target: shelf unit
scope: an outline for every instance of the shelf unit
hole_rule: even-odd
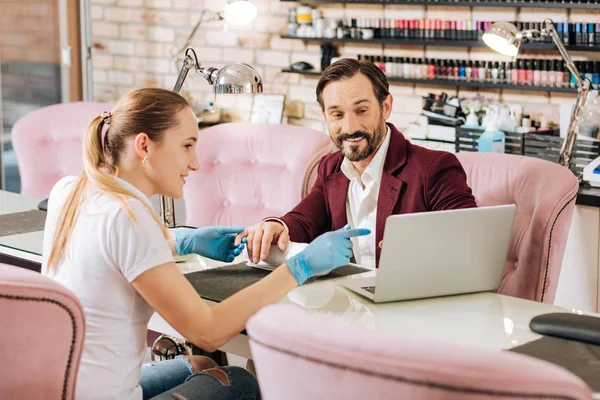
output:
[[[482,7],[504,7],[547,8],[576,9],[585,9],[598,10],[600,7],[600,2],[591,3],[567,2],[542,2],[520,1],[502,1],[498,0],[492,1],[441,1],[415,0],[375,0],[371,1],[361,0],[279,0],[283,2],[295,2],[307,4],[354,4],[387,5],[412,5],[435,6],[459,6]]]
[[[421,46],[448,47],[459,47],[482,48],[488,47],[482,41],[474,40],[448,40],[416,39],[396,39],[380,38],[367,40],[361,39],[344,38],[342,39],[333,38],[301,37],[289,35],[279,35],[283,39],[287,39],[300,40],[309,42],[334,43],[358,43],[367,44]],[[541,50],[556,50],[556,46],[552,43],[524,43],[521,47],[522,49]],[[600,44],[593,46],[567,46],[567,50],[574,51],[600,52]],[[600,9],[600,5],[597,7]]]
[[[279,0],[283,2],[294,2],[316,6],[323,4],[401,5],[442,6],[495,7],[511,7],[578,9],[600,10],[600,0],[591,0],[584,2],[577,0],[556,1],[520,0],[482,0],[476,1],[454,0],[325,0]],[[306,42],[319,42],[325,44],[356,43],[380,45],[450,47],[483,48],[488,47],[480,40],[462,40],[379,38],[369,40],[346,38],[323,38],[301,37],[289,35],[279,35],[283,39],[300,40]],[[459,80],[423,79],[413,79],[393,77],[388,77],[388,81],[400,83],[419,84],[427,84],[444,86],[499,89],[545,92],[577,93],[577,88],[542,86],[516,85],[504,83],[478,82]],[[522,49],[556,51],[555,43],[534,42],[523,44]],[[568,51],[600,52],[600,43],[593,46],[571,45],[567,46]],[[312,70],[306,71],[299,71],[288,68],[281,71],[283,72],[319,76],[322,72]]]
[[[516,85],[501,83],[462,81],[445,80],[435,79],[419,79],[391,77],[387,77],[389,82],[393,82],[415,84],[427,84],[443,86],[465,87],[480,88],[503,89],[529,91],[577,93],[577,88],[571,88],[540,86]],[[311,76],[320,76],[322,72],[313,70],[301,71],[290,69],[283,69],[282,72],[289,73],[293,73]]]

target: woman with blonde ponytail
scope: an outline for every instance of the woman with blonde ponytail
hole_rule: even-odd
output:
[[[237,367],[219,367],[209,358],[198,356],[182,357],[149,365],[142,365],[145,353],[147,324],[153,312],[157,312],[190,342],[208,351],[214,351],[243,330],[248,319],[262,307],[278,301],[290,291],[314,275],[323,274],[348,263],[352,253],[350,236],[369,234],[369,230],[349,229],[326,233],[315,240],[302,252],[288,260],[262,280],[211,308],[202,299],[175,265],[174,255],[195,254],[230,263],[243,250],[245,239],[237,246],[235,239],[245,235],[244,227],[204,227],[196,229],[178,229],[173,241],[151,206],[149,197],[158,194],[174,198],[181,198],[186,175],[199,169],[196,147],[198,135],[197,120],[187,101],[178,94],[160,89],[139,89],[128,94],[112,109],[95,118],[85,133],[83,148],[83,170],[78,177],[65,177],[56,184],[49,197],[44,240],[42,272],[72,290],[80,299],[86,315],[86,337],[77,382],[76,399],[128,400],[185,398],[189,400],[261,399],[256,379],[245,370]]]

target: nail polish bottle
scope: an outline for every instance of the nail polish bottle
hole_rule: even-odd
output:
[[[441,38],[442,22],[441,20],[435,20],[434,23],[434,39],[438,40]]]
[[[459,80],[460,73],[459,62],[457,59],[454,63],[453,61],[453,79],[455,80]]]
[[[407,58],[405,58],[403,64],[402,63],[403,73],[403,78],[407,78],[407,79],[411,77],[410,74],[410,60],[407,56]]]
[[[473,29],[473,21],[471,20],[467,20],[466,23],[466,34],[465,39],[470,41],[473,40],[473,35],[472,37]]]
[[[409,65],[410,74],[410,78],[416,78],[417,76],[417,66],[418,68],[417,59],[415,58],[411,58],[411,62]]]
[[[539,62],[538,60],[534,60],[532,61],[533,79],[533,85],[537,86],[540,84],[541,78],[541,71],[540,67]]]
[[[478,74],[480,82],[481,81],[485,81],[487,80],[487,76],[486,63],[485,61],[481,61]]]
[[[465,71],[465,78],[467,81],[471,81],[472,77],[473,64],[472,60],[469,60],[466,66]]]
[[[589,23],[587,24],[588,30],[588,40],[587,45],[593,47],[595,44],[595,31],[594,33],[595,24],[591,23]]]
[[[456,40],[457,38],[457,21],[450,21],[450,39],[452,40]]]
[[[394,57],[394,63],[395,73],[396,77],[401,78],[403,77],[403,68],[402,66],[403,62],[403,58],[401,57]]]
[[[596,44],[600,44],[600,23],[596,23],[595,26],[595,42]]]
[[[582,73],[582,74],[585,78],[591,82],[593,82],[593,61],[588,61],[583,64],[586,64],[585,69],[585,73]]]
[[[385,62],[383,61],[381,56],[376,56],[375,64],[384,72],[385,72]]]
[[[498,82],[503,84],[506,83],[506,62],[502,62],[500,65],[499,69]]]
[[[482,40],[482,34],[483,34],[482,30],[481,21],[474,21],[474,25],[475,35],[476,40]]]
[[[599,89],[600,87],[600,61],[596,61],[595,63],[594,61],[593,73],[593,77],[592,81],[593,85],[596,89]]]
[[[498,83],[499,73],[499,69],[498,62],[494,62],[492,67],[490,68],[491,74],[491,81],[494,83]]]
[[[549,76],[548,70],[547,67],[547,61],[549,60],[541,60],[539,61],[540,65],[540,80],[539,85],[544,86],[548,86]]]
[[[573,73],[569,71],[569,82],[568,86],[572,88],[574,88],[577,86],[576,82],[576,78],[574,74]],[[579,61],[575,61],[574,64],[577,70],[581,73],[582,69],[581,67],[581,63]]]
[[[474,63],[472,70],[472,81],[478,81],[479,79],[479,71],[480,65],[478,60],[477,59]]]
[[[460,21],[457,21],[457,36],[458,40],[466,40],[466,21],[464,20]]]
[[[569,81],[567,80],[570,79],[568,71],[565,71],[564,64],[565,63],[561,60],[555,60],[556,64],[556,80],[557,78],[556,86],[559,87],[564,87],[568,86],[564,83]]]
[[[428,61],[427,70],[427,76],[429,80],[435,79],[436,75],[436,65],[434,60],[430,60]]]
[[[396,37],[400,39],[404,39],[406,38],[404,35],[404,28],[405,20],[397,20],[396,23]]]
[[[525,61],[526,75],[526,85],[533,85],[534,81],[534,71],[532,63],[532,60],[527,60]]]
[[[453,72],[454,70],[454,61],[452,60],[448,60],[447,62],[446,75],[446,79],[451,80],[453,80],[454,76]]]
[[[525,61],[523,60],[519,60],[518,63],[518,84],[520,85],[524,85],[526,84],[527,74],[525,67]]]
[[[554,65],[554,60],[547,60],[546,67],[548,71],[548,75],[547,86],[555,86],[556,82],[556,75]]]
[[[560,67],[559,67],[561,71],[563,76],[562,87],[569,87],[570,85],[571,76],[570,71],[566,67],[565,62],[561,60],[560,63]]]
[[[570,26],[572,25],[567,22],[564,22],[563,25],[563,44],[565,45],[569,45],[570,41]]]
[[[390,57],[384,56],[385,66],[385,70],[389,76],[395,76],[395,69],[393,59],[393,57]]]
[[[582,24],[578,22],[576,23],[575,24],[575,45],[579,46],[582,45],[583,37],[583,33],[581,27]]]
[[[440,79],[441,77],[441,71],[440,73],[441,68],[441,64],[440,60],[435,60],[435,66],[434,79]]]
[[[429,31],[429,38],[433,40],[436,39],[436,21],[434,20],[430,20]]]
[[[518,85],[519,83],[519,66],[518,62],[511,62],[511,72],[510,83],[513,85]]]
[[[564,43],[563,23],[558,22],[560,23],[556,23],[556,30],[557,34],[563,43]],[[545,37],[551,39],[553,38],[551,37],[553,36],[549,35]]]

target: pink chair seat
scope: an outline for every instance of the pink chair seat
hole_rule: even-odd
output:
[[[25,399],[66,400],[74,398],[76,381],[85,335],[85,322],[83,308],[75,295],[61,285],[38,273],[13,266],[0,263],[0,399]]]
[[[577,193],[579,187],[577,179],[570,170],[557,164],[530,157],[502,154],[461,152],[456,155],[466,171],[468,181],[479,206],[487,206],[505,204],[517,204],[517,209],[513,229],[511,242],[502,284],[498,292],[507,295],[548,303],[553,303],[559,277]]]
[[[338,400],[396,399],[478,400],[491,399],[591,399],[591,392],[588,386],[576,376],[558,366],[520,354],[488,350],[426,340],[386,335],[340,323],[321,315],[311,315],[295,306],[287,305],[274,305],[259,311],[246,325],[263,400],[294,400],[317,399]]]
[[[197,152],[200,163],[199,172],[190,174],[184,187],[184,197],[186,209],[186,224],[194,226],[219,225],[231,225],[250,226],[269,216],[282,215],[293,208],[309,192],[315,179],[318,162],[322,156],[332,150],[331,140],[325,133],[307,128],[291,125],[247,123],[227,123],[200,130]]]
[[[41,108],[28,114],[16,122],[12,130],[11,136],[17,160],[21,182],[21,193],[36,198],[44,199],[48,197],[51,189],[62,177],[69,175],[78,175],[83,165],[82,156],[82,139],[86,129],[93,118],[105,111],[109,111],[113,108],[112,104],[89,102],[76,102],[53,105]]]

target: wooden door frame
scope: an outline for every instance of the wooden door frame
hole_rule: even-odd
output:
[[[68,102],[83,101],[83,83],[82,60],[81,13],[80,0],[63,0],[66,4],[66,25],[67,29],[66,36],[66,44],[70,49],[70,66],[68,74],[68,79],[69,83],[68,88]]]

